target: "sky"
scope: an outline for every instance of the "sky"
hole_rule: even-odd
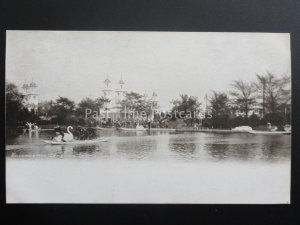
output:
[[[145,32],[103,31],[7,31],[6,50],[6,80],[20,86],[33,80],[37,83],[40,100],[53,100],[61,96],[67,97],[77,102],[86,97],[96,98],[102,95],[102,90],[105,86],[104,81],[107,76],[111,81],[111,89],[119,88],[117,83],[121,78],[125,81],[124,90],[150,94],[156,91],[159,106],[164,109],[169,109],[170,101],[179,98],[180,93],[196,96],[203,102],[205,94],[210,95],[213,91],[228,91],[233,80],[240,80],[251,81],[256,79],[256,74],[265,74],[267,70],[276,75],[291,74],[290,43],[290,35],[286,33],[215,33],[193,32]]]

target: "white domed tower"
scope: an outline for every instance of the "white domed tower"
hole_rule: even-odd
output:
[[[116,101],[115,104],[118,105],[120,101],[122,101],[124,99],[126,92],[123,87],[125,84],[125,83],[122,78],[122,76],[118,83],[119,88],[118,88],[115,90],[117,95],[116,97]]]
[[[29,84],[27,84],[26,80],[25,82],[22,86],[24,99],[24,104],[29,111],[34,111],[32,112],[37,113],[38,107],[38,98],[39,94],[37,90],[38,87],[37,87],[36,83],[32,80],[33,81]]]
[[[120,101],[124,99],[126,92],[124,89],[125,82],[123,80],[121,76],[121,78],[116,85],[117,85],[117,88],[115,89],[111,86],[111,82],[107,76],[105,80],[104,81],[105,86],[102,90],[103,94],[103,97],[108,100],[105,104],[104,108],[105,114],[105,120],[111,120],[113,121],[118,119],[121,118],[121,114]]]
[[[120,79],[118,82],[118,87],[115,91],[116,95],[115,102],[114,110],[115,112],[115,119],[120,119],[124,118],[124,111],[122,117],[122,112],[123,110],[121,106],[121,101],[125,99],[126,94],[126,90],[124,88],[125,83],[122,78],[122,75]]]
[[[110,88],[110,84],[111,82],[108,77],[108,75],[104,81],[105,87],[106,88],[102,89],[103,95],[104,100],[105,98],[105,103],[104,107],[105,113],[105,120],[108,121],[109,117],[110,108],[111,104],[111,94],[113,90]]]

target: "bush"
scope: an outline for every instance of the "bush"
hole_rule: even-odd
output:
[[[231,127],[245,126],[243,125],[245,125],[245,121],[243,117],[241,116],[237,116],[239,117],[235,117],[230,120]]]
[[[220,115],[212,118],[212,124],[214,128],[230,128],[231,124],[230,123],[230,119],[229,115],[225,114],[221,115]]]
[[[248,118],[248,122],[249,126],[253,127],[251,128],[256,127],[260,125],[260,120],[257,115],[253,114]]]
[[[259,122],[259,125],[266,126],[268,122],[267,119],[263,118],[261,118]]]
[[[273,125],[280,126],[284,126],[286,122],[285,116],[281,113],[270,113],[265,115],[264,119]]]
[[[202,127],[211,128],[212,126],[212,119],[208,118],[204,118],[206,119],[203,119],[202,123]]]

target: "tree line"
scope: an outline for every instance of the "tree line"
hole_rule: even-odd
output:
[[[282,127],[286,123],[290,123],[291,117],[291,97],[290,76],[285,76],[277,77],[268,71],[265,75],[257,75],[254,81],[249,82],[241,80],[236,80],[231,83],[229,91],[225,92],[212,91],[205,105],[205,115],[201,119],[193,114],[189,117],[182,118],[187,126],[192,126],[196,123],[204,127],[215,128],[229,128],[244,125],[255,127],[269,123]],[[24,106],[23,102],[24,100],[16,85],[12,83],[6,83],[6,126],[11,127],[23,126],[28,121],[42,123],[65,125],[69,124],[78,125],[96,125],[96,120],[92,117],[86,118],[86,108],[93,110],[91,111],[107,110],[106,106],[110,99],[103,97],[93,99],[89,98],[82,99],[78,104],[66,97],[60,97],[55,100],[45,101],[39,103],[37,115],[28,111]],[[157,102],[145,98],[145,96],[135,92],[129,92],[125,94],[124,99],[119,102],[120,112],[125,109],[139,113],[144,112],[148,119],[154,109],[158,108]],[[178,99],[171,101],[172,105],[171,112],[184,112],[185,115],[189,112],[200,112],[204,105],[200,103],[198,97],[182,94]],[[260,113],[253,113],[253,110],[258,110]],[[176,118],[169,118],[169,120],[176,120]],[[160,120],[159,116],[154,119]]]
[[[6,83],[6,125],[9,127],[15,128],[19,126],[24,126],[28,121],[40,124],[47,124],[70,125],[68,124],[77,125],[95,126],[98,122],[99,118],[92,117],[93,113],[87,117],[87,110],[90,112],[98,112],[98,116],[100,109],[103,117],[108,109],[107,105],[111,100],[105,97],[101,97],[93,99],[87,97],[83,99],[77,104],[69,98],[60,96],[55,100],[45,101],[39,102],[37,113],[29,112],[24,105],[24,97],[18,90],[17,86],[12,83]],[[119,111],[122,112],[125,108],[128,112],[132,111],[138,114],[142,112],[148,117],[150,116],[152,110],[157,107],[157,103],[151,101],[151,99],[146,99],[145,96],[135,92],[127,92],[123,100],[119,101]]]
[[[257,74],[255,80],[249,82],[241,80],[236,80],[231,83],[229,92],[221,92],[213,91],[207,101],[209,102],[205,108],[205,117],[199,122],[199,118],[190,118],[185,121],[189,126],[196,122],[205,127],[216,128],[230,128],[238,126],[247,125],[254,127],[262,126],[268,123],[282,127],[286,123],[290,124],[291,118],[291,82],[290,77],[286,75],[278,77],[267,71],[266,74],[260,75]],[[172,101],[173,105],[172,110],[180,110],[185,112],[189,110],[200,110],[200,104],[197,97],[185,95],[181,95],[179,100]]]

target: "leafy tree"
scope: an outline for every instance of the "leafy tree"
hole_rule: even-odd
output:
[[[199,110],[201,103],[199,103],[198,98],[194,96],[189,96],[186,94],[182,94],[178,100],[173,100],[171,103],[173,104],[172,113],[175,114],[175,112],[181,113],[179,114],[184,117],[185,117],[187,123],[191,125],[192,126],[196,119],[196,116],[195,116]]]
[[[230,122],[231,126],[232,127],[236,127],[244,125],[244,118],[242,116],[239,116],[231,118]]]
[[[125,108],[125,106],[127,110],[130,110],[139,112],[143,110],[144,108],[144,102],[143,95],[140,94],[135,92],[130,92],[125,94],[125,99],[120,102],[122,107]]]
[[[267,113],[270,114],[284,114],[287,120],[290,121],[291,107],[291,83],[290,76],[285,75],[279,78],[278,78],[273,74],[268,71],[266,75],[257,75],[258,81],[256,84],[256,86],[260,94],[262,91],[262,96],[263,113],[264,117]],[[280,117],[275,116],[278,118]],[[267,117],[270,118],[270,116]]]
[[[256,127],[260,125],[260,120],[257,115],[253,114],[249,117],[249,126],[254,127]]]
[[[254,97],[255,89],[254,84],[245,82],[241,80],[238,80],[233,82],[232,87],[234,88],[230,93],[232,97],[233,95],[234,102],[241,112],[243,112],[245,116],[245,119],[246,123],[247,123],[249,111],[253,108],[252,107],[255,103],[255,95]]]
[[[230,114],[229,101],[227,94],[223,93],[219,93],[214,91],[212,96],[209,101],[210,101],[210,106],[212,114],[212,126],[216,128],[226,128],[230,127],[230,123],[229,122],[230,118]]]
[[[202,127],[210,128],[214,127],[213,126],[212,118],[204,118],[202,121]]]
[[[290,83],[290,78],[286,76],[281,78],[277,78],[272,74],[268,72],[267,77],[267,88],[266,93],[267,91],[266,102],[266,106],[269,112],[274,114],[274,113],[278,112],[280,104],[288,104],[291,98]]]
[[[54,103],[51,99],[50,101],[44,101],[39,103],[38,110],[38,114],[40,117],[44,117],[47,120],[51,119],[54,115],[55,117],[54,107]]]
[[[262,99],[262,115],[264,118],[265,114],[265,103],[266,91],[267,81],[267,77],[263,75],[259,75],[257,74],[256,76],[258,81],[255,83],[254,84],[259,94],[259,97],[263,98]]]
[[[101,98],[94,99],[88,98],[82,99],[78,105],[78,106],[75,111],[76,116],[79,124],[94,125],[96,124],[96,120],[90,116],[89,116],[86,121],[86,113],[90,111],[91,111],[91,115],[95,113],[93,112],[96,111],[98,116],[99,114],[99,110],[105,105],[106,99],[105,100],[102,96]]]
[[[6,97],[6,126],[13,127],[15,127],[19,125],[24,125],[26,121],[33,119],[35,119],[35,116],[27,110],[27,109],[23,104],[23,97],[22,95],[18,90],[16,85],[12,83],[6,83],[5,91]]]
[[[266,114],[265,119],[273,125],[279,126],[277,127],[281,130],[283,130],[283,127],[286,122],[286,120],[284,116],[284,114],[280,113],[276,112],[278,113],[270,113]]]
[[[215,116],[223,114],[228,114],[230,113],[229,104],[229,100],[227,94],[223,93],[220,93],[213,91],[213,95],[210,99],[210,106],[212,113],[213,117],[215,114]]]
[[[73,122],[74,120],[70,118],[74,118],[71,116],[74,115],[75,107],[75,103],[69,99],[65,97],[59,97],[54,104],[53,108],[53,112],[55,116],[56,114],[56,122],[60,124],[69,124]]]
[[[152,102],[151,99],[146,100],[145,96],[135,92],[129,92],[125,94],[125,99],[120,102],[122,108],[127,111],[131,111],[140,114],[145,113],[147,117],[151,114],[154,109],[157,108],[157,104],[156,102]]]
[[[79,103],[77,108],[76,109],[76,114],[79,116],[85,116],[86,109],[90,109],[91,111],[95,111],[99,112],[99,108],[100,109],[104,106],[105,100],[106,99],[100,98],[96,99],[86,98],[84,99],[82,99],[80,103]]]

